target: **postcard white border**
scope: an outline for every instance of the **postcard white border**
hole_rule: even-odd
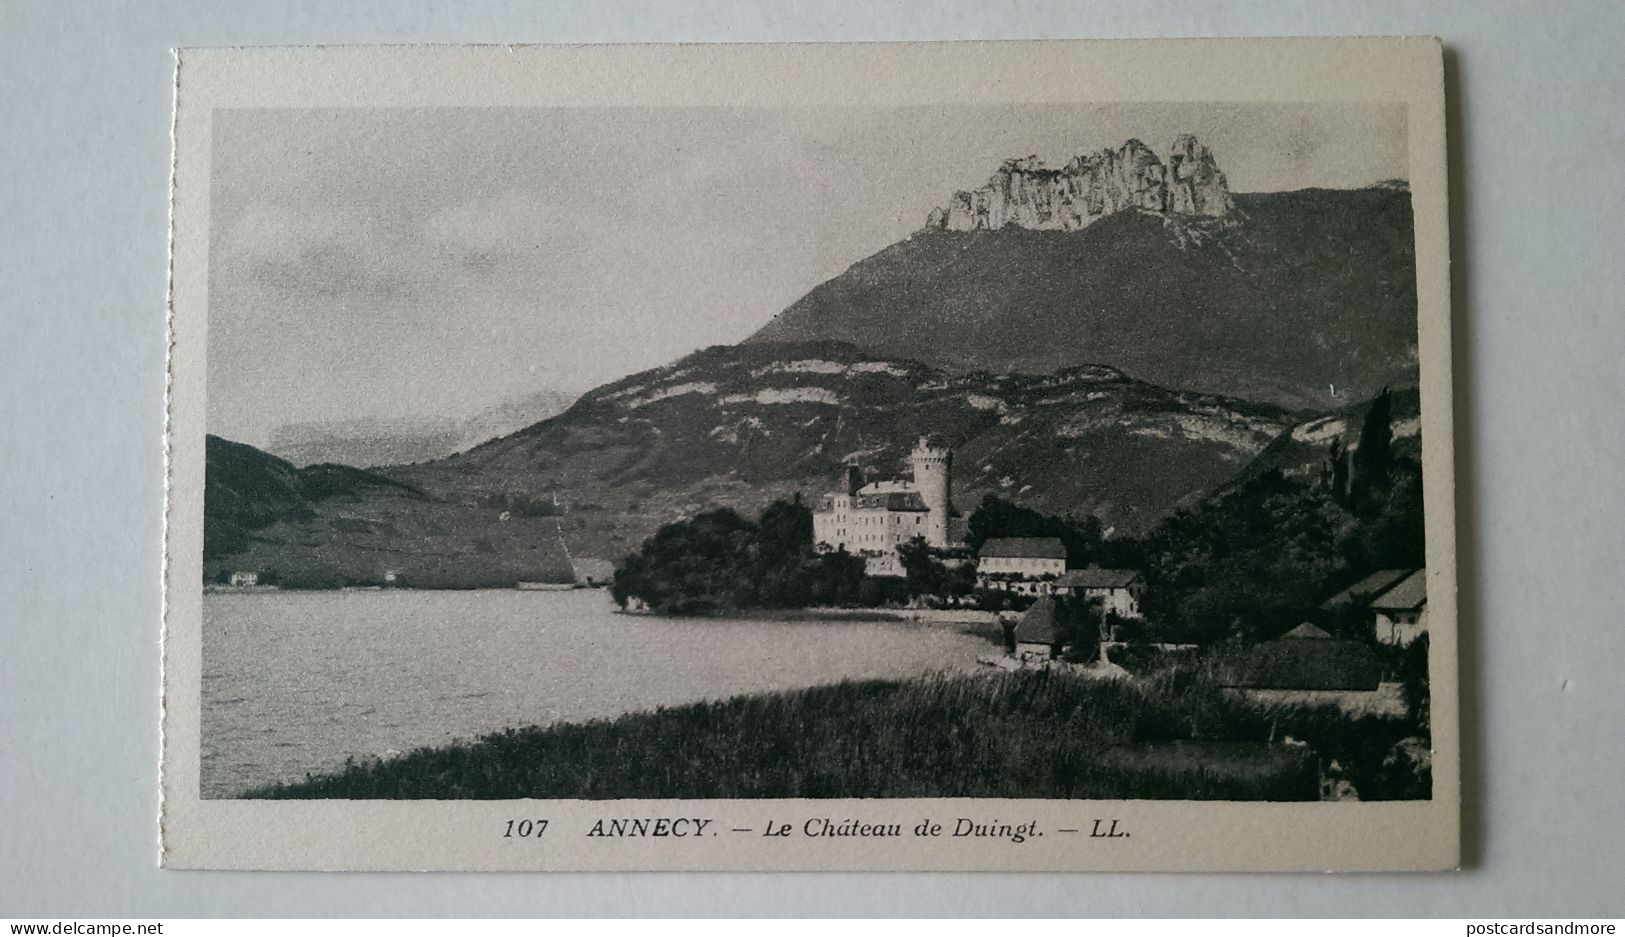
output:
[[[169,868],[404,870],[1444,870],[1459,864],[1460,771],[1450,316],[1442,49],[1436,39],[1277,39],[817,44],[513,46],[388,46],[182,50],[178,55],[172,216],[166,514],[161,857]],[[614,801],[218,801],[199,798],[201,559],[211,113],[225,107],[861,105],[1135,102],[1381,102],[1406,104],[1416,247],[1430,619],[1434,793],[1428,802],[1275,804],[1155,801],[928,800]],[[1112,840],[1050,834],[1018,844],[997,840],[768,839],[735,833],[687,840],[593,839],[584,836],[595,819],[619,816],[710,816],[726,829],[825,816],[914,825],[926,818],[1033,819],[1049,830],[1112,816],[1134,835]],[[547,816],[551,832],[541,840],[503,840],[506,819]]]

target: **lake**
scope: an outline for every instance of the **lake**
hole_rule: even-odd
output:
[[[910,677],[929,671],[970,669],[991,645],[958,625],[881,621],[795,621],[673,618],[620,614],[602,589],[557,592],[394,590],[205,595],[201,768],[203,797],[234,797],[255,786],[335,770],[348,759],[383,757],[423,746],[470,739],[505,727],[592,720],[677,704],[861,678]]]

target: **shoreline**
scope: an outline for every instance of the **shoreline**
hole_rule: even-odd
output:
[[[644,609],[617,608],[615,614],[654,617],[729,620],[749,619],[778,622],[905,622],[935,624],[992,625],[997,623],[999,613],[967,608],[936,609],[876,606],[872,607],[845,607],[818,606],[803,608],[775,609],[748,609],[687,615],[663,615]],[[280,594],[296,595],[374,593],[513,592],[524,593],[569,594],[584,592],[609,592],[605,586],[563,586],[555,588],[523,588],[492,586],[429,588],[409,586],[353,586],[312,588],[281,585],[266,585],[247,587],[204,584],[204,595],[257,595]]]
[[[970,609],[919,609],[876,607],[810,607],[802,609],[760,609],[686,616],[659,616],[647,611],[618,610],[618,614],[661,617],[728,620],[746,619],[779,622],[891,622],[941,624],[993,624],[997,622],[997,613]]]

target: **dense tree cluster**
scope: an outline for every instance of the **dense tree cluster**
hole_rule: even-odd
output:
[[[1147,616],[1162,638],[1205,643],[1231,637],[1253,640],[1272,638],[1308,618],[1346,637],[1369,637],[1370,615],[1364,609],[1341,613],[1318,608],[1327,595],[1378,569],[1425,566],[1421,465],[1413,458],[1396,456],[1392,445],[1390,396],[1386,390],[1367,409],[1357,446],[1351,451],[1334,439],[1319,484],[1287,478],[1277,471],[1260,474],[1235,489],[1164,521],[1142,544],[1148,581]]]
[[[1081,518],[1070,515],[1062,517],[1048,515],[988,493],[968,520],[968,538],[972,555],[988,540],[1001,537],[1056,537],[1066,546],[1068,567],[1081,568],[1093,563],[1108,567],[1136,567],[1141,559],[1134,541],[1127,539],[1107,539],[1100,519],[1089,514]]]
[[[861,602],[865,579],[863,558],[844,553],[812,554],[812,514],[797,495],[792,501],[775,500],[754,523],[728,508],[712,510],[688,520],[663,526],[619,566],[611,594],[624,607],[635,599],[657,611],[674,614],[704,614],[754,608],[792,608],[813,605],[847,605]]]

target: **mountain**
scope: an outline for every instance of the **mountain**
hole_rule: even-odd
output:
[[[661,524],[722,504],[754,513],[772,499],[802,492],[809,500],[833,488],[842,465],[851,459],[868,467],[870,476],[907,473],[906,455],[920,434],[932,433],[954,449],[955,501],[967,514],[985,493],[995,492],[1054,513],[1090,512],[1122,530],[1142,530],[1175,506],[1200,497],[1235,474],[1299,417],[1276,406],[1168,389],[1135,379],[1112,368],[1084,365],[1048,375],[956,373],[834,342],[718,346],[591,391],[558,417],[444,460],[386,470],[391,478],[443,498],[495,498],[557,492],[568,510],[562,524],[572,552],[621,557]]]
[[[206,439],[204,545],[204,579],[215,582],[235,570],[265,570],[287,587],[329,587],[382,583],[385,571],[396,571],[408,585],[430,587],[511,586],[520,579],[573,582],[570,559],[561,538],[557,519],[522,500],[435,497],[412,485],[369,471],[329,463],[302,468],[250,446],[211,436]]]
[[[1322,410],[1342,399],[1369,398],[1383,386],[1417,384],[1415,256],[1409,191],[1401,182],[1360,189],[1231,194],[1205,147],[1171,171],[1149,151],[1126,144],[1126,154],[1051,172],[1021,160],[1005,164],[986,188],[952,197],[948,208],[932,212],[925,229],[860,261],[790,305],[747,342],[847,341],[880,355],[908,358],[948,370],[1043,373],[1085,362],[1108,365],[1160,385]]]
[[[286,424],[277,428],[265,449],[297,466],[328,462],[364,466],[394,465],[428,460],[449,455],[496,436],[504,435],[563,411],[576,399],[574,394],[553,390],[541,390],[497,405],[467,418],[371,418]]]
[[[945,208],[934,209],[925,221],[927,231],[999,230],[1009,226],[1030,230],[1075,231],[1117,212],[1133,210],[1203,218],[1224,218],[1235,209],[1226,178],[1208,149],[1187,133],[1174,139],[1165,162],[1139,139],[1130,139],[1118,148],[1077,156],[1059,170],[1051,170],[1036,156],[1005,161],[985,186],[974,191],[956,191]]]

